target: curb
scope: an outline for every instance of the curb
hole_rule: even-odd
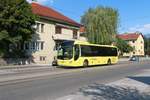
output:
[[[13,66],[10,65],[8,66],[0,66],[0,70],[7,69],[14,69],[25,68],[38,67],[47,67],[45,66],[50,67],[55,67],[51,65],[11,65]]]

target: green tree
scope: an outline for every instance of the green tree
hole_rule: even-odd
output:
[[[88,41],[92,43],[101,44],[110,44],[115,41],[115,37],[117,32],[118,22],[118,15],[119,15],[117,10],[109,7],[104,7],[100,6],[95,8],[91,8],[82,16],[81,23],[85,26],[85,30],[87,34]]]
[[[31,5],[25,0],[0,0],[0,47],[0,52],[1,56],[7,56],[16,57],[20,57],[24,55],[25,53],[23,49],[23,45],[25,41],[29,41],[31,38],[32,34],[36,33],[35,32],[34,28],[31,26],[35,25],[36,16],[32,13]]]
[[[119,38],[116,38],[116,45],[120,51],[122,56],[123,53],[128,53],[134,50],[127,42]]]
[[[144,37],[144,50],[146,55],[150,55],[150,37]]]

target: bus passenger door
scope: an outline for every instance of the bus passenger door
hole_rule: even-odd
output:
[[[74,48],[74,61],[78,60],[79,56],[80,56],[80,52],[79,45],[75,45]]]

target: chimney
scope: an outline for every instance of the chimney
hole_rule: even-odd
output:
[[[38,0],[31,0],[31,3],[38,3]]]

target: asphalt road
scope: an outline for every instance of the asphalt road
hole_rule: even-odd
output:
[[[138,74],[144,70],[149,69],[150,69],[150,62],[143,62],[141,63],[132,63],[122,64],[107,66],[99,66],[92,68],[85,68],[85,70],[80,71],[79,69],[65,69],[68,70],[79,70],[79,71],[64,74],[60,75],[47,76],[34,80],[12,84],[6,85],[1,85],[0,88],[0,100],[54,100],[57,98],[76,92],[81,88],[87,85],[94,83],[101,83],[103,84],[118,80],[119,79],[137,74]]]

